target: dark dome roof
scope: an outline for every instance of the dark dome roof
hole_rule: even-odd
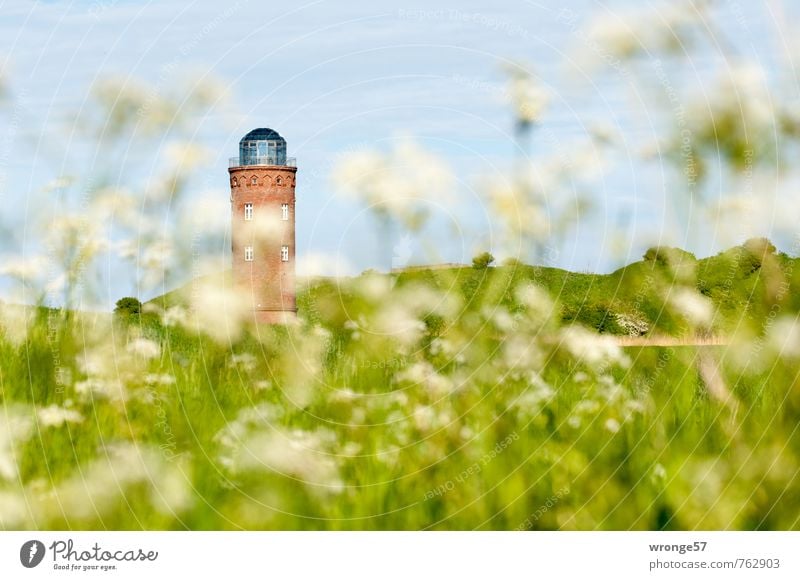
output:
[[[263,140],[280,141],[285,142],[285,139],[277,132],[268,128],[257,128],[249,132],[242,138],[240,142],[249,141],[258,141]]]

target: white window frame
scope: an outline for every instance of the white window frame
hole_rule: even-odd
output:
[[[281,261],[284,262],[288,262],[289,260],[289,246],[284,244],[281,248]]]
[[[244,260],[247,262],[252,262],[254,259],[254,253],[253,246],[246,246],[244,249]]]
[[[281,205],[282,216],[282,220],[284,221],[288,221],[289,219],[289,204],[285,203]]]
[[[253,218],[253,204],[251,203],[245,203],[244,206],[244,217],[245,221],[251,221]]]

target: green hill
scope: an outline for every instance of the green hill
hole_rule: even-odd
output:
[[[768,240],[754,239],[714,256],[698,259],[692,254],[676,248],[660,247],[650,249],[642,259],[608,274],[577,273],[557,268],[514,263],[482,269],[465,266],[447,266],[415,267],[393,273],[395,287],[421,283],[441,290],[458,289],[471,298],[464,311],[478,309],[488,304],[499,304],[514,308],[514,290],[524,283],[532,282],[546,290],[558,303],[562,320],[567,323],[576,322],[605,333],[621,335],[667,334],[679,335],[689,330],[689,325],[665,305],[681,290],[690,289],[709,299],[714,307],[714,317],[706,331],[712,333],[732,333],[743,324],[761,326],[769,320],[769,313],[776,308],[795,310],[800,306],[800,268],[796,268],[799,259],[778,252]],[[301,281],[298,285],[298,308],[302,318],[320,323],[318,303],[335,303],[347,298],[350,279],[316,278]],[[187,305],[191,284],[149,301],[164,308],[176,305]],[[230,284],[230,272],[217,275],[225,285]],[[362,276],[387,276],[368,270]]]

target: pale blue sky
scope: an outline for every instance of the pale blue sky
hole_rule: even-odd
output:
[[[581,221],[550,260],[554,265],[579,270],[607,271],[640,257],[646,247],[658,242],[689,246],[702,255],[717,249],[715,239],[686,239],[675,222],[669,179],[657,162],[646,167],[631,156],[655,136],[653,123],[624,80],[612,71],[587,82],[569,61],[581,43],[559,12],[563,7],[573,10],[581,25],[603,11],[621,10],[643,2],[579,0],[556,2],[501,1],[399,2],[321,1],[293,3],[104,0],[35,2],[0,0],[0,55],[8,58],[9,99],[0,113],[0,191],[3,219],[14,228],[30,219],[31,208],[22,203],[28,193],[54,178],[85,151],[80,142],[69,143],[69,160],[49,141],[62,139],[93,82],[107,75],[139,77],[165,91],[175,80],[168,69],[215,76],[231,88],[232,104],[196,120],[195,138],[219,153],[192,187],[227,192],[227,158],[236,154],[238,139],[252,127],[267,126],[277,130],[288,140],[290,155],[298,157],[298,255],[337,251],[356,271],[386,265],[374,238],[374,225],[357,205],[335,196],[327,175],[340,151],[365,147],[385,148],[400,135],[412,136],[445,159],[460,177],[459,201],[435,218],[428,238],[442,261],[468,261],[477,249],[492,244],[491,214],[475,190],[478,178],[506,170],[514,152],[511,111],[500,97],[504,82],[499,64],[506,58],[528,62],[554,96],[533,145],[536,155],[583,138],[591,125],[608,125],[621,133],[626,149],[596,190],[595,213]],[[743,54],[771,69],[779,50],[766,2],[721,2],[722,27]],[[710,52],[690,62],[665,62],[665,70],[676,86],[690,85],[710,74],[717,60]],[[109,273],[106,300],[128,292],[129,277]],[[416,259],[426,259],[422,248],[413,249]],[[449,225],[455,219],[462,229],[456,234]]]

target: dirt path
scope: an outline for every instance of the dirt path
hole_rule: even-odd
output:
[[[720,336],[700,337],[679,337],[663,336],[641,337],[630,337],[623,336],[615,338],[620,346],[657,346],[661,347],[678,346],[724,346],[730,343],[729,338]]]

